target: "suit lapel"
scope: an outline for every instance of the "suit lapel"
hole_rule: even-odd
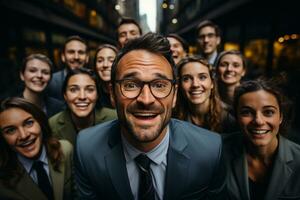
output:
[[[118,193],[120,198],[127,200],[133,199],[133,198],[127,173],[125,155],[124,157],[121,141],[120,134],[120,130],[119,126],[115,124],[112,131],[109,139],[109,143],[111,147],[112,147],[110,152],[105,156],[106,165],[113,184]]]
[[[54,195],[54,199],[63,199],[64,179],[64,163],[62,162],[60,166],[60,172],[54,170],[53,166],[49,160],[48,159],[49,166],[50,178],[51,176],[53,191]]]
[[[20,179],[17,183],[16,188],[16,192],[25,197],[25,199],[31,200],[32,199],[47,200],[46,196],[45,196],[39,188],[37,184],[35,184],[31,177],[25,171],[25,169],[24,168]]]
[[[58,119],[58,121],[60,128],[59,132],[65,134],[60,136],[69,141],[74,145],[75,144],[75,140],[77,136],[76,130],[75,130],[74,126],[71,121],[71,117],[67,110],[65,111],[63,111],[63,115]]]
[[[190,160],[190,158],[184,154],[184,151],[187,145],[187,144],[186,140],[184,136],[180,131],[179,129],[175,130],[174,124],[171,120],[170,125],[170,142],[167,157],[167,165],[166,176],[164,198],[166,200],[178,199],[184,188],[187,177],[186,175],[188,171]]]
[[[237,153],[240,154],[231,162],[233,162],[232,166],[233,166],[234,177],[235,177],[237,183],[237,187],[239,187],[239,190],[241,195],[241,199],[248,200],[250,199],[249,189],[248,178],[248,170],[246,161],[245,154],[244,150],[240,149],[243,151],[242,156],[241,153]]]
[[[278,154],[275,161],[274,166],[266,195],[265,199],[277,199],[278,197],[281,193],[290,178],[291,174],[293,173],[293,169],[289,167],[288,162],[292,161],[293,157],[292,153],[288,151],[288,147],[287,140],[284,138],[280,136],[279,139],[279,145]]]

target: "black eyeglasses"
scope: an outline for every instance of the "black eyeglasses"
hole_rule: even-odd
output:
[[[166,98],[171,93],[173,85],[176,83],[176,80],[166,79],[155,79],[151,81],[145,82],[147,81],[142,81],[134,79],[123,79],[121,80],[116,80],[115,82],[119,84],[122,95],[126,97],[126,98],[133,99],[139,96],[141,92],[144,87],[144,85],[148,85],[153,96],[157,98]]]
[[[200,35],[198,37],[198,40],[203,40],[207,37],[210,39],[215,37],[218,36],[214,33],[210,33],[206,34]]]

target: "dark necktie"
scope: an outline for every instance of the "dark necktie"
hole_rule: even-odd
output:
[[[33,165],[33,169],[35,170],[37,174],[38,184],[39,187],[46,196],[47,196],[48,200],[53,200],[53,192],[52,187],[49,180],[48,176],[45,169],[44,170],[43,163],[40,161],[35,161]]]
[[[138,199],[141,200],[155,200],[155,191],[150,171],[150,165],[151,161],[146,155],[142,154],[141,154],[135,158],[136,163],[139,169],[140,175],[138,193]]]

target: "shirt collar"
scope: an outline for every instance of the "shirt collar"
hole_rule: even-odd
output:
[[[32,168],[32,166],[35,161],[39,161],[44,162],[42,163],[48,165],[48,161],[46,153],[46,149],[44,145],[42,147],[42,151],[40,157],[36,160],[30,159],[23,156],[21,154],[17,153],[17,157],[19,161],[20,162],[27,172],[27,173],[31,173],[30,172]]]
[[[137,149],[127,141],[125,137],[122,134],[121,136],[125,157],[127,163],[132,161],[133,160],[140,154],[146,154],[152,161],[158,165],[159,165],[162,163],[166,164],[167,162],[167,153],[169,145],[169,126],[167,126],[167,130],[166,134],[162,140],[155,148],[150,151],[146,153],[143,152]]]
[[[217,57],[217,51],[214,51],[213,53],[208,60],[209,64],[213,65],[214,64]]]

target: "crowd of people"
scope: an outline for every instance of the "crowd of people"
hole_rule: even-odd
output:
[[[53,64],[47,56],[42,54],[31,54],[25,58],[19,72],[24,88],[19,94],[0,100],[0,199],[29,199],[37,200],[88,199],[133,200],[220,199],[247,200],[300,199],[300,146],[287,138],[292,120],[292,113],[291,103],[282,90],[279,78],[258,77],[247,81],[247,62],[240,51],[234,50],[219,52],[218,47],[221,43],[221,32],[218,26],[211,21],[205,20],[198,25],[196,36],[199,48],[198,54],[191,55],[184,39],[173,32],[165,36],[155,33],[144,33],[135,19],[123,18],[117,28],[117,46],[110,44],[102,44],[97,48],[92,67],[88,67],[89,53],[87,42],[81,36],[71,36],[66,40],[61,52],[61,58],[64,68],[60,71],[53,73]]]

